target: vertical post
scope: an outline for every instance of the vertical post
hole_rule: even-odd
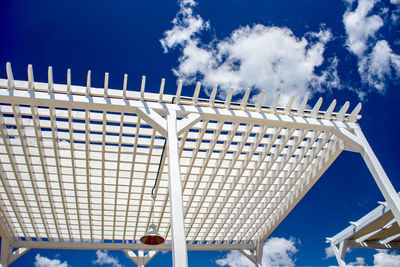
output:
[[[340,243],[341,244],[335,245],[332,244],[332,248],[334,252],[336,258],[339,266],[341,267],[345,267],[346,265],[344,258],[346,253],[347,247],[347,241],[345,240]]]
[[[360,139],[362,143],[364,149],[361,153],[364,160],[367,166],[374,178],[380,190],[388,204],[398,224],[400,225],[400,198],[395,190],[383,168],[380,163],[369,144],[365,137],[360,129],[355,129],[355,133]]]
[[[10,247],[8,239],[4,236],[2,236],[1,247],[1,251],[0,262],[2,267],[7,267],[8,265],[8,260],[10,252]]]
[[[262,267],[262,263],[263,249],[264,242],[262,241],[258,241],[256,247],[256,262],[255,266],[258,267]]]
[[[172,236],[172,248],[173,266],[177,267],[187,267],[187,255],[186,238],[184,226],[184,222],[182,198],[182,190],[180,170],[180,163],[178,151],[177,119],[175,110],[170,110],[167,116],[168,146],[168,156],[169,190]]]

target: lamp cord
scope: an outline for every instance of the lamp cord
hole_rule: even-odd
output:
[[[164,143],[163,149],[160,159],[159,167],[158,169],[156,179],[154,185],[152,189],[151,194],[153,201],[153,205],[155,200],[154,191],[157,185],[158,180],[160,175],[161,167],[163,159],[166,146],[166,140],[165,138]]]

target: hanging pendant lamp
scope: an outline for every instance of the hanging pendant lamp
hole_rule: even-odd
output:
[[[161,244],[165,242],[165,239],[160,235],[156,229],[156,225],[155,224],[151,224],[149,227],[149,231],[143,236],[140,239],[140,240],[143,244],[150,245],[157,245]]]
[[[165,239],[158,233],[157,228],[155,224],[151,223],[148,231],[145,235],[140,238],[140,240],[143,244],[150,245],[157,245],[161,244],[165,242]],[[161,170],[162,161],[164,157],[164,153],[166,148],[166,141],[165,139],[163,150],[160,158],[160,162],[159,167],[156,178],[155,183],[151,191],[152,203],[152,210],[153,210],[156,197],[156,194],[154,194],[154,190],[156,189],[158,179],[161,174],[160,170]]]

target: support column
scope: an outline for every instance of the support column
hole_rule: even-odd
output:
[[[178,150],[177,120],[175,110],[169,110],[169,114],[167,115],[168,147],[168,156],[169,190],[171,220],[172,236],[172,248],[173,266],[178,267],[188,267],[187,258],[187,253],[186,238],[184,226],[184,222],[182,198],[182,190],[180,168],[180,162]]]
[[[347,247],[347,241],[345,240],[340,243],[341,244],[336,245],[330,244],[333,246],[331,246],[333,250],[339,266],[341,267],[345,267],[346,265],[344,258],[346,253]]]
[[[8,266],[8,262],[10,251],[10,247],[8,239],[4,237],[2,237],[1,246],[1,251],[0,262],[2,267],[6,267]]]
[[[29,248],[19,248],[17,249],[11,253],[10,253],[8,258],[8,262],[9,266],[11,264],[18,259],[23,255],[31,249]]]
[[[263,251],[264,241],[260,241],[257,243],[256,250],[256,267],[262,267],[262,261]]]
[[[362,143],[364,149],[361,153],[364,160],[367,166],[374,178],[379,188],[390,208],[398,224],[400,225],[400,198],[395,190],[383,168],[377,158],[369,144],[364,135],[360,129],[355,129],[355,133]]]

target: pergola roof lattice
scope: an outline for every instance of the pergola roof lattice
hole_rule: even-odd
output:
[[[84,248],[89,246],[110,249],[151,249],[138,241],[152,221],[158,225],[158,230],[168,241],[157,249],[170,249],[174,239],[171,230],[170,183],[169,173],[175,168],[169,164],[177,164],[180,174],[185,240],[188,249],[255,249],[259,242],[265,240],[344,149],[360,152],[363,148],[358,131],[360,104],[350,113],[346,113],[349,107],[348,101],[338,112],[333,112],[337,101],[333,101],[326,112],[320,111],[322,97],[311,110],[306,109],[307,98],[298,109],[292,108],[294,98],[284,107],[278,107],[279,95],[271,106],[262,106],[262,99],[254,105],[247,104],[251,90],[247,90],[242,103],[231,103],[232,90],[225,101],[216,101],[217,87],[212,91],[210,99],[198,99],[201,84],[197,83],[193,97],[181,96],[182,86],[180,82],[175,96],[164,94],[164,79],[159,94],[145,93],[145,77],[138,92],[127,90],[127,75],[122,90],[109,89],[107,73],[104,88],[91,88],[89,71],[86,87],[71,85],[70,70],[67,76],[67,84],[54,84],[50,67],[48,83],[34,82],[32,67],[28,66],[28,81],[15,81],[8,63],[7,68],[8,79],[0,79],[0,213],[3,224],[2,235],[7,236],[14,247],[69,247]],[[168,143],[172,131],[176,131],[178,146],[176,157],[171,153],[174,143]],[[176,114],[173,124],[169,122],[170,114]],[[151,193],[156,182],[154,203]]]

